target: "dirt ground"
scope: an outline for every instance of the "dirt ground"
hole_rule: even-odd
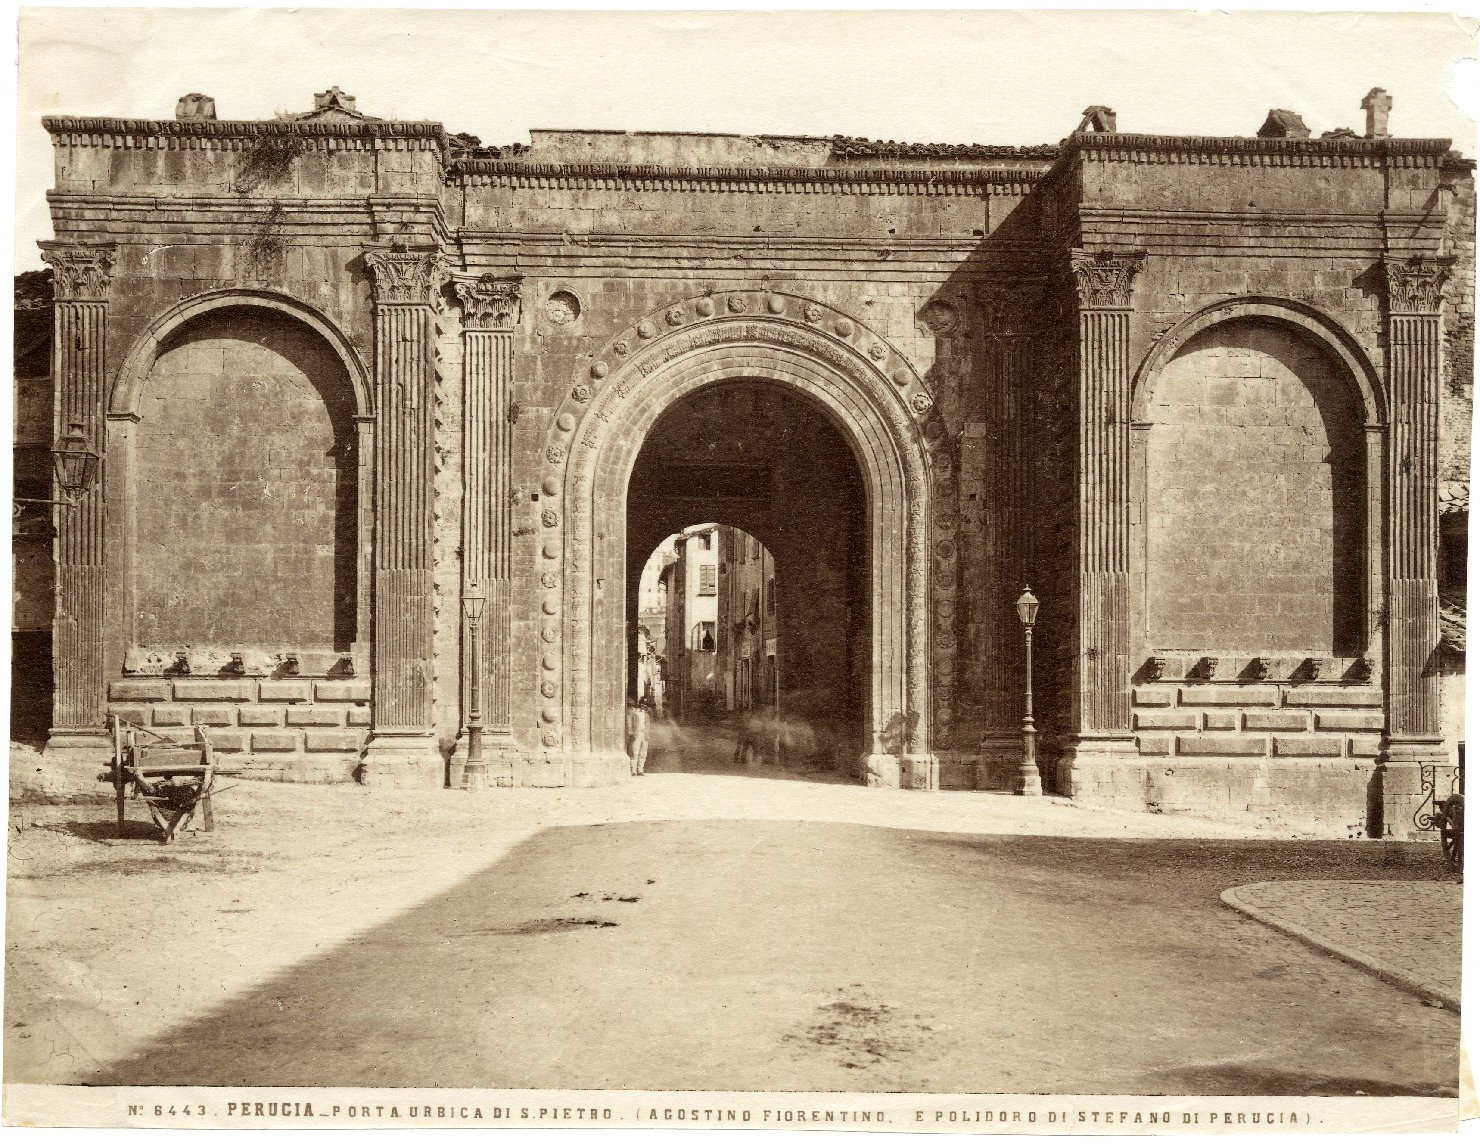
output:
[[[243,783],[217,798],[217,831],[164,847],[140,832],[114,840],[110,803],[37,801],[34,784],[13,792],[9,842],[5,1073],[8,1081],[120,1083],[1236,1094],[1454,1094],[1459,1019],[1221,906],[1222,888],[1269,879],[1445,879],[1435,847],[1250,837],[1225,825],[978,793],[913,793],[851,787],[826,776],[731,768],[713,752],[684,772],[682,756],[657,754],[651,775],[609,789],[421,792]]]

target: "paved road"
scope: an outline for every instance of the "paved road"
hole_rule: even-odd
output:
[[[1457,1076],[1458,1019],[1232,911],[1218,901],[1223,888],[1275,878],[1424,878],[1438,874],[1437,851],[1286,841],[1064,839],[907,830],[863,824],[713,818],[565,826],[542,830],[449,890],[261,984],[90,1076],[98,1083],[327,1084],[686,1089],[693,1088],[1006,1092],[1453,1095]]]

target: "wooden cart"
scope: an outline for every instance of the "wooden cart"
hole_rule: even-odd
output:
[[[129,790],[144,802],[165,843],[172,843],[179,831],[191,827],[198,810],[201,815],[201,831],[215,830],[211,799],[219,777],[239,774],[239,770],[219,768],[204,726],[194,728],[194,743],[186,746],[173,739],[133,725],[115,715],[111,719],[114,751],[111,768],[98,779],[114,785],[119,837],[125,835],[125,806]],[[140,735],[149,738],[149,744],[140,744]]]

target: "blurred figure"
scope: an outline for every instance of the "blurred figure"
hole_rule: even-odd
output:
[[[646,697],[642,701],[628,703],[626,711],[626,742],[632,776],[644,775],[648,749],[648,726],[649,716]]]

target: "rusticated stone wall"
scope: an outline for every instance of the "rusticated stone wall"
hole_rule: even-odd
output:
[[[342,365],[312,333],[267,311],[220,310],[176,332],[159,354],[142,389],[136,433],[137,531],[135,644],[173,652],[200,645],[288,652],[350,649],[355,631],[357,468],[352,399]]]
[[[1361,407],[1356,391],[1323,351],[1279,327],[1239,320],[1208,330],[1187,342],[1157,378],[1151,402],[1147,466],[1146,595],[1150,642],[1159,649],[1299,650],[1353,656],[1361,647],[1361,556],[1365,535],[1364,462]]]

